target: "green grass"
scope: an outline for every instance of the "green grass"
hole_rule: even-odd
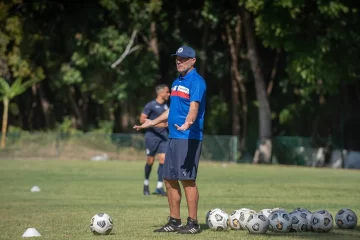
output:
[[[22,239],[21,236],[28,227],[35,227],[42,235],[42,239],[147,239],[189,239],[189,237],[170,233],[162,234],[152,233],[153,229],[165,223],[168,212],[167,198],[154,196],[146,197],[142,196],[143,169],[144,161],[118,161],[102,162],[50,160],[46,161],[34,160],[14,160],[10,161],[0,160],[0,239]],[[204,221],[206,213],[209,209],[217,207],[222,208],[229,213],[236,209],[247,207],[258,211],[264,208],[282,207],[290,211],[297,207],[305,207],[313,211],[320,209],[328,209],[334,216],[340,208],[347,207],[352,209],[360,216],[360,171],[339,170],[276,166],[257,166],[201,162],[198,183],[200,193],[199,220],[205,230],[200,234],[191,236],[192,239],[297,239],[360,239],[360,225],[354,230],[341,230],[336,227],[329,233],[298,233],[276,234],[269,232],[264,235],[251,235],[244,231],[213,232],[207,229]],[[93,236],[89,229],[90,217],[99,212],[105,212],[111,215],[114,221],[114,229],[111,236]],[[151,186],[153,191],[156,180],[156,164],[151,175]],[[187,219],[186,201],[182,200],[182,218]],[[37,185],[42,189],[40,193],[30,193],[30,187]]]

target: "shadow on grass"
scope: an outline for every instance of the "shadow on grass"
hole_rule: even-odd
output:
[[[266,235],[268,237],[274,237],[278,238],[279,237],[292,236],[292,237],[308,239],[318,240],[325,239],[323,240],[334,239],[344,240],[347,239],[351,240],[354,239],[360,239],[360,226],[359,226],[354,229],[343,229],[335,228],[329,232],[325,233],[311,232],[304,232],[298,233],[300,232],[280,233],[276,233],[268,231]]]
[[[199,226],[200,224],[200,228],[202,231],[206,231],[210,229],[209,228],[207,224],[201,224],[200,222]]]

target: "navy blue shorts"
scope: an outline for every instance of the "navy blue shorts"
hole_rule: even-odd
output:
[[[154,156],[157,154],[166,152],[167,145],[167,141],[159,138],[145,138],[146,155],[149,156]]]
[[[168,139],[168,145],[166,150],[165,159],[163,170],[163,175],[164,179],[175,180],[196,180],[197,175],[200,156],[201,153],[202,141],[193,139]]]

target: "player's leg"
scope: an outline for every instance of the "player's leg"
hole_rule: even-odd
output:
[[[149,185],[149,181],[150,175],[155,158],[155,153],[153,145],[154,145],[152,140],[147,138],[145,138],[146,156],[147,154],[146,162],[144,170],[145,171],[145,175],[143,191],[144,195],[150,195]]]
[[[188,234],[193,234],[201,232],[197,219],[198,210],[199,192],[196,183],[199,162],[201,150],[201,141],[192,139],[186,140],[181,139],[179,145],[179,149],[182,149],[185,153],[183,157],[183,163],[179,166],[179,170],[182,174],[180,175],[180,179],[184,189],[187,203],[188,210],[188,214],[187,223],[185,227],[177,233]]]
[[[183,186],[187,202],[188,210],[188,215],[191,219],[196,220],[197,220],[197,211],[198,207],[199,195],[198,189],[195,181],[193,180],[183,180],[181,181]]]
[[[144,186],[143,191],[144,195],[150,195],[149,185],[149,181],[150,175],[152,168],[154,162],[155,156],[147,156],[147,160],[145,166],[145,173]]]
[[[177,179],[178,179],[177,173],[173,171],[174,166],[178,165],[176,163],[176,157],[175,159],[173,153],[171,150],[172,140],[169,140],[169,146],[166,151],[165,158],[164,167],[164,180],[167,191],[167,195],[170,213],[169,218],[168,216],[168,221],[165,225],[158,229],[154,230],[154,232],[177,232],[182,229],[180,214],[181,191],[180,186]]]
[[[167,141],[161,141],[158,146],[157,151],[157,156],[159,160],[158,171],[157,170],[158,175],[158,179],[157,186],[155,192],[155,194],[160,194],[158,195],[166,196],[166,193],[163,188],[163,167],[165,159],[165,154],[167,145]]]

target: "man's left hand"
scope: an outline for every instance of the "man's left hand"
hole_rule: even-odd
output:
[[[184,131],[190,128],[190,126],[194,123],[192,122],[186,122],[181,126],[177,126],[179,125],[175,124],[176,129],[179,131]]]

